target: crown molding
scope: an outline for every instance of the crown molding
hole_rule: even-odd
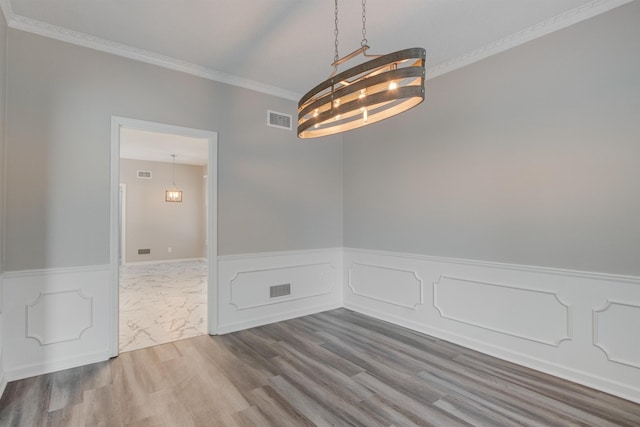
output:
[[[11,18],[7,17],[8,27],[15,29],[108,53],[194,75],[214,81],[248,89],[290,100],[298,101],[302,95],[297,93],[274,86],[222,72],[143,49],[138,48],[43,22],[18,15],[12,14]],[[0,0],[3,11],[10,0]]]
[[[495,41],[475,50],[440,64],[427,68],[426,73],[428,79],[434,78],[504,51],[585,20],[631,2],[632,0],[594,0],[583,5],[548,19],[511,35]]]
[[[9,0],[0,0],[0,6],[9,27],[112,54],[178,71],[215,81],[295,101],[299,100],[302,95],[292,91],[219,71],[146,50],[119,43],[14,14]],[[635,0],[594,0],[583,5],[556,16],[443,63],[426,68],[427,79],[434,78],[551,33],[628,3]]]
[[[13,19],[15,15],[14,15],[10,1],[11,0],[0,0],[0,9],[2,12],[7,23],[7,24]]]

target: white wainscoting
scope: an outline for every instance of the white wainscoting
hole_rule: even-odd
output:
[[[2,397],[7,384],[7,380],[5,375],[4,368],[3,358],[2,356],[4,347],[3,328],[3,286],[4,274],[0,272],[0,397]]]
[[[105,360],[110,356],[109,342],[110,332],[110,286],[110,266],[99,266],[14,272],[5,272],[3,280],[3,300],[12,302],[4,306],[2,328],[3,366],[7,380],[14,380]]]
[[[342,248],[330,249],[261,253],[244,255],[218,256],[218,333],[226,333],[274,322],[341,307],[343,297],[342,274]],[[290,284],[291,294],[270,298],[270,286]]]
[[[344,248],[345,307],[507,360],[584,384],[640,403],[640,284],[640,278],[554,269],[432,257],[418,255]]]

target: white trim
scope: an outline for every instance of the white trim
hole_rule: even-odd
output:
[[[331,310],[343,307],[342,301],[338,303],[334,303],[322,305],[306,307],[302,309],[257,318],[253,318],[249,320],[231,323],[227,323],[220,327],[218,331],[219,334],[225,334],[273,323],[322,312]]]
[[[101,352],[88,353],[63,359],[59,359],[54,362],[39,363],[26,365],[5,373],[7,381],[13,381],[63,370],[91,364],[104,361],[110,358],[110,351],[103,351]]]
[[[198,261],[205,261],[208,259],[205,257],[198,258],[192,258],[170,259],[164,260],[144,261],[140,261],[130,262],[126,264],[127,266],[142,265],[152,265],[156,264],[175,263],[181,262]]]
[[[581,278],[604,281],[613,281],[638,285],[640,286],[640,276],[634,276],[603,273],[548,267],[533,266],[467,259],[432,256],[419,254],[387,251],[345,247],[343,251],[372,255],[376,255],[385,257],[390,256],[398,258],[403,258],[411,260],[417,260],[483,267],[504,269],[536,273]]]
[[[445,62],[426,69],[426,79],[434,78],[510,49],[546,35],[570,26],[618,7],[628,3],[633,0],[595,0],[570,10],[498,40]]]
[[[508,288],[552,294],[561,305],[578,307],[577,313],[600,313],[605,311],[608,305],[595,305],[603,295],[609,303],[639,306],[635,296],[636,284],[640,281],[640,277],[621,276],[533,267],[378,251],[333,248],[218,256],[220,283],[215,295],[226,314],[216,329],[216,333],[227,333],[341,307],[347,308],[500,358],[565,379],[583,384],[640,403],[640,391],[634,382],[639,370],[621,360],[607,361],[596,334],[591,342],[591,334],[586,333],[590,325],[579,324],[574,336],[568,323],[567,328],[572,339],[562,346],[562,353],[555,347],[498,333],[490,335],[492,331],[481,327],[474,331],[463,323],[440,318],[426,289],[423,305],[414,310],[383,301],[371,301],[366,298],[354,298],[345,279],[352,262],[384,266],[402,271],[414,272],[422,278],[425,287],[442,276],[442,271],[449,272],[447,277],[463,277],[470,281]],[[276,277],[258,276],[249,284],[251,290],[261,288],[267,280],[280,281],[288,268],[330,262],[338,275],[334,294],[320,297],[312,295],[307,299],[272,304],[277,310],[266,307],[250,307],[246,310],[238,310],[229,304],[227,289],[239,272],[279,272]],[[5,381],[17,379],[104,360],[111,355],[109,350],[85,354],[78,357],[56,358],[35,364],[15,365],[5,373]],[[111,271],[111,266],[95,266],[24,271],[4,273],[3,277],[10,280],[61,274]],[[574,352],[590,360],[590,370],[578,364],[564,363],[568,360],[566,352]],[[305,273],[301,280],[307,282],[319,275]],[[220,306],[216,306],[215,314],[217,319],[221,316]],[[592,278],[592,282],[565,278]],[[614,290],[611,284],[602,282],[605,278],[616,285]],[[542,273],[543,277],[532,277],[532,273]],[[438,262],[423,266],[422,261]],[[578,295],[586,295],[585,299],[577,300]],[[332,280],[326,276],[320,281]]]
[[[15,272],[5,275],[3,282],[3,297],[13,303],[4,309],[2,316],[2,364],[8,381],[96,362],[107,360],[110,354],[110,290],[111,266],[96,266],[46,269]],[[40,318],[32,318],[34,308],[41,303]],[[74,310],[78,298],[83,301],[84,310]],[[71,326],[70,321],[78,323]],[[49,299],[53,295],[55,300]]]
[[[3,395],[7,385],[7,381],[6,376],[0,373],[0,399],[1,399]]]
[[[119,259],[120,265],[126,265],[126,253],[127,247],[126,243],[127,239],[127,233],[126,224],[127,220],[126,216],[127,208],[127,185],[123,183],[119,183],[119,200],[121,203],[119,213],[119,230],[121,239],[120,244],[120,254]]]
[[[343,248],[339,247],[332,247],[330,248],[308,249],[299,250],[264,252],[258,252],[243,254],[239,254],[221,255],[217,257],[218,261],[227,261],[244,260],[250,258],[260,258],[290,256],[301,256],[317,254],[340,251],[342,253]]]
[[[119,201],[120,128],[130,128],[156,132],[174,134],[208,140],[208,203],[207,216],[208,225],[207,232],[207,241],[212,243],[208,246],[207,261],[208,266],[207,279],[207,298],[208,332],[216,335],[218,326],[218,319],[217,249],[217,181],[218,159],[218,132],[122,117],[112,116],[111,123],[111,162],[110,253],[111,279],[112,288],[110,305],[111,311],[110,328],[111,326],[110,340],[111,356],[117,356],[119,349],[118,339],[119,295],[119,267],[118,263],[119,233],[118,227]]]
[[[396,268],[392,268],[384,266],[358,262],[354,262],[348,267],[347,276],[347,285],[352,294],[404,308],[416,311],[419,306],[424,305],[424,282],[416,271]],[[361,292],[358,291],[353,283],[352,277],[353,275],[353,267],[357,265],[372,268],[403,273],[407,273],[415,279],[417,283],[417,291],[418,297],[415,302],[406,304],[388,299],[384,299],[377,296]]]
[[[440,317],[459,322],[472,326],[507,335],[555,347],[559,347],[561,343],[573,339],[572,334],[571,325],[572,321],[571,312],[571,305],[565,304],[559,297],[557,292],[504,284],[485,281],[481,281],[446,275],[440,275],[438,279],[432,283],[433,291],[433,306],[438,312]],[[438,290],[442,283],[446,279],[467,283],[475,285],[488,286],[545,295],[552,296],[559,305],[564,307],[565,313],[564,330],[562,335],[554,340],[546,340],[517,333],[505,328],[497,328],[466,319],[447,314],[446,310],[440,304]]]
[[[19,15],[12,14],[11,18],[7,18],[8,27],[53,39],[112,54],[119,56],[200,77],[210,80],[235,86],[295,101],[299,100],[302,95],[295,92],[205,67],[143,49],[138,48],[58,26]]]
[[[3,273],[3,280],[27,277],[49,276],[54,275],[62,275],[79,273],[92,272],[107,271],[111,269],[111,264],[105,264],[103,265],[82,266],[74,267],[48,268],[29,270],[8,271]]]
[[[0,400],[2,397],[7,385],[7,381],[4,370],[4,355],[3,357],[4,349],[4,338],[3,331],[4,333],[3,314],[4,310],[3,303],[3,296],[4,276],[5,278],[4,272],[0,272]]]
[[[30,338],[36,340],[41,347],[65,342],[76,341],[80,341],[84,332],[93,327],[95,314],[93,309],[94,301],[94,297],[87,297],[82,293],[82,289],[78,288],[70,290],[47,292],[40,291],[35,300],[30,303],[26,303],[25,318],[26,331],[25,338]],[[86,301],[87,307],[87,316],[84,320],[84,324],[78,323],[75,325],[77,329],[74,331],[64,331],[65,335],[56,339],[49,337],[42,331],[36,328],[43,325],[43,321],[35,325],[32,324],[32,317],[37,315],[33,314],[37,309],[37,305],[45,305],[45,299],[48,297],[54,297],[64,295],[75,295],[82,300]],[[79,311],[77,305],[73,308],[76,313]]]
[[[637,319],[636,313],[614,316],[606,328],[598,330],[598,319],[612,303],[640,309],[637,293],[640,277],[498,263],[383,251],[345,248],[343,264],[345,281],[351,266],[356,263],[382,266],[417,272],[430,289],[426,289],[425,304],[414,310],[380,299],[370,299],[371,295],[385,295],[384,290],[391,287],[408,299],[409,292],[397,286],[393,277],[371,277],[362,286],[363,292],[355,293],[345,284],[344,306],[350,309],[540,371],[592,387],[640,403],[640,370],[636,352],[630,353],[626,346],[633,332],[626,326]],[[465,292],[465,288],[452,290],[447,299],[451,312],[444,311],[438,299],[438,287],[443,278],[489,286],[496,290],[488,293]],[[542,302],[513,294],[514,290],[548,295]],[[547,304],[554,304],[554,313],[546,311]]]
[[[327,267],[334,270],[337,279],[338,270],[332,262],[320,262],[309,264],[297,264],[292,266],[286,265],[278,267],[260,269],[237,271],[233,278],[229,282],[229,287],[230,291],[228,303],[233,306],[238,311],[248,310],[273,305],[287,303],[293,301],[322,296],[330,294],[335,291],[334,286],[330,286],[324,289],[320,289],[308,294],[298,296],[292,295],[282,296],[275,298],[271,298],[267,301],[263,301],[259,303],[244,305],[236,301],[234,297],[234,282],[244,275],[255,273],[264,273],[278,271],[311,267]]]
[[[299,100],[303,94],[226,73],[146,50],[119,43],[18,15],[14,14],[9,0],[0,0],[0,6],[5,16],[8,27],[104,52],[151,64],[215,81],[295,101]],[[561,29],[598,15],[628,3],[633,0],[594,0],[588,3],[556,16],[443,63],[427,68],[427,80],[455,70]]]
[[[218,275],[219,333],[225,333],[326,310],[341,307],[343,303],[344,288],[342,280],[343,264],[343,252],[339,247],[330,249],[304,250],[292,251],[218,257]],[[270,287],[279,284],[290,284],[290,295],[276,298],[270,298]]]
[[[9,22],[9,21],[14,19],[15,15],[12,8],[10,0],[0,0],[0,8],[2,11],[6,21]]]
[[[633,368],[640,369],[640,365],[637,361],[627,360],[623,358],[615,356],[613,349],[609,349],[605,344],[600,341],[598,332],[599,328],[599,316],[615,306],[630,307],[636,309],[640,309],[640,305],[623,302],[607,299],[606,302],[602,308],[594,309],[592,311],[592,341],[593,345],[601,350],[604,354],[608,361],[625,365]]]

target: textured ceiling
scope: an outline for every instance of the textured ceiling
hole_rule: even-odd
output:
[[[328,0],[108,0],[97,1],[75,0],[0,0],[10,27],[26,30],[162,64],[211,78],[295,99],[328,76],[333,58],[334,1]],[[423,47],[427,50],[428,72],[432,77],[623,4],[629,0],[367,0],[367,37],[372,53],[385,53],[410,47]],[[339,2],[340,56],[359,48],[361,39],[361,1],[343,0]]]

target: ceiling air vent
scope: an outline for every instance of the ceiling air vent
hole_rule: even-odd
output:
[[[292,130],[292,116],[287,114],[279,113],[274,111],[268,110],[267,113],[267,125],[269,126],[276,127],[281,129]]]
[[[150,171],[146,171],[138,170],[137,173],[137,178],[144,179],[151,179],[152,177],[152,172]]]

